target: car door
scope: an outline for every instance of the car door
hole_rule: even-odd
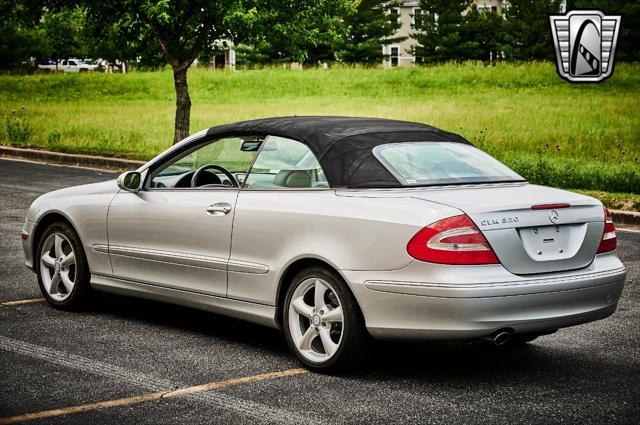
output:
[[[228,297],[240,300],[273,305],[278,284],[277,279],[286,262],[294,256],[313,249],[316,232],[324,230],[312,222],[314,213],[322,211],[323,206],[329,204],[335,195],[329,187],[322,168],[311,150],[301,142],[279,136],[267,136],[242,189],[239,194],[234,216],[233,235],[228,277]],[[299,233],[300,228],[305,228],[304,234]]]
[[[147,172],[143,189],[135,193],[120,190],[110,205],[108,220],[109,251],[114,277],[142,283],[226,297],[227,285],[227,266],[229,258],[232,224],[238,192],[238,187],[232,185],[231,178],[246,175],[256,153],[241,151],[243,139],[230,137],[212,141],[194,141],[191,146],[181,150],[157,166]],[[205,165],[218,167],[198,171]],[[225,174],[222,170],[228,170],[230,174]]]

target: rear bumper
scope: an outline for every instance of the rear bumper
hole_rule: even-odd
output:
[[[618,264],[616,268],[598,271],[598,264],[591,265],[589,272],[567,274],[546,278],[521,279],[509,282],[487,283],[442,284],[368,279],[360,283],[351,282],[351,286],[364,314],[367,328],[372,336],[383,339],[436,339],[440,340],[473,339],[489,335],[501,329],[508,329],[516,333],[544,332],[606,318],[615,311],[623,288],[626,272],[619,260],[613,261],[610,257],[601,259],[600,266]]]

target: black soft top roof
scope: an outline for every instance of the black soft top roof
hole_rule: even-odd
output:
[[[386,119],[370,118],[319,116],[294,116],[292,117],[266,118],[213,127],[208,130],[207,135],[213,137],[221,137],[229,135],[272,135],[290,138],[306,144],[318,159],[331,187],[401,187],[401,183],[374,157],[372,149],[378,145],[414,141],[447,141],[463,143],[470,143],[460,136],[422,123]]]

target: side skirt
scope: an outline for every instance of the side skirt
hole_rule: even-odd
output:
[[[270,306],[203,294],[125,280],[94,274],[91,278],[91,286],[97,290],[116,294],[136,297],[175,304],[212,312],[274,328],[278,327],[275,320],[276,310],[275,306]]]

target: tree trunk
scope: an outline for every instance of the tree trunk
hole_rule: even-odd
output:
[[[190,116],[191,102],[188,89],[187,77],[187,73],[190,63],[185,66],[184,64],[173,68],[175,89],[176,93],[176,103],[175,126],[173,144],[177,143],[181,140],[189,136],[190,122]]]

